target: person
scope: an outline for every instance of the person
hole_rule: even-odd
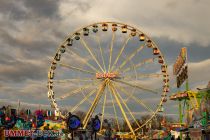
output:
[[[172,135],[171,140],[175,140],[174,135],[173,137]]]
[[[191,140],[188,133],[187,134],[187,135],[185,139],[186,140]]]
[[[49,124],[47,124],[44,128],[44,130],[49,130],[50,128],[49,129]]]
[[[83,135],[81,134],[79,134],[79,140],[83,140]]]
[[[178,136],[176,140],[181,140],[180,136]]]

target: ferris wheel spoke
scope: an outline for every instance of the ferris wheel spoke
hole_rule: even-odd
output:
[[[91,68],[93,70],[97,72],[98,72],[97,68],[90,64],[87,59],[84,58],[79,55],[78,53],[74,52],[68,48],[66,48],[67,52],[71,53],[77,56],[79,59],[80,60],[85,64]]]
[[[148,88],[138,85],[129,83],[123,80],[113,80],[113,81],[124,84],[125,85],[126,85],[137,88],[141,90],[147,91],[155,94],[158,94],[158,92],[151,89],[152,88]]]
[[[119,87],[117,88],[128,96],[128,99],[131,98],[137,103],[139,104],[149,111],[149,112],[154,113],[154,112],[149,106],[144,103],[141,99],[134,96],[127,91],[124,89],[126,88],[124,88],[120,86],[121,87],[114,85],[117,87]]]
[[[81,93],[81,91],[82,91],[89,88],[95,84],[97,82],[92,82],[92,83],[85,85],[84,86],[74,90],[70,92],[66,93],[60,97],[56,99],[59,101],[60,100],[66,99],[64,98],[70,97],[77,94],[77,93]]]
[[[95,98],[90,108],[86,114],[86,115],[83,121],[83,126],[84,124],[83,128],[85,129],[89,120],[90,120],[90,118],[94,111],[103,93],[106,86],[106,81],[104,81],[100,86],[100,88],[97,93]]]
[[[62,83],[75,82],[82,82],[80,81],[86,82],[95,81],[98,79],[92,78],[84,78],[86,79],[82,78],[84,79],[71,79],[57,80],[52,80],[53,82],[58,83]]]
[[[111,65],[111,70],[112,72],[113,68],[115,68],[117,63],[119,59],[127,44],[131,37],[130,35],[129,35],[123,44],[123,45],[115,60],[112,66]]]
[[[137,125],[139,128],[140,126],[138,122],[134,116],[129,108],[122,97],[118,92],[116,88],[111,84],[112,86],[115,90],[117,94],[116,94],[118,97],[120,99],[127,110]]]
[[[139,74],[135,74],[127,76],[123,76],[123,79],[126,80],[132,80],[134,78],[153,78],[157,77],[158,78],[162,76],[163,76],[163,74],[153,73],[147,74],[137,73]]]
[[[115,90],[112,86],[112,85],[109,84],[108,87],[109,87],[111,92],[115,98],[116,101],[119,107],[126,122],[129,128],[133,135],[135,135],[135,133],[133,129],[127,116],[122,106],[122,104],[121,104],[119,99],[116,94],[117,94]]]
[[[83,100],[82,100],[72,108],[70,112],[74,112],[78,107],[86,101],[87,101],[89,97],[95,93],[96,89],[93,90],[86,95]]]
[[[96,40],[97,40],[100,51],[100,53],[103,65],[103,66],[106,73],[106,67],[104,57],[104,52],[102,47],[101,46],[101,42],[99,36],[97,36],[99,35],[95,36]]]
[[[130,54],[122,63],[117,69],[116,71],[117,71],[123,68],[132,58],[144,48],[145,47],[141,45],[140,47],[139,47]]]
[[[102,71],[105,72],[104,70],[99,63],[99,61],[98,61],[93,53],[90,48],[87,44],[83,38],[81,38],[81,41],[83,45],[92,57]]]
[[[112,61],[112,58],[113,46],[115,38],[115,32],[112,32],[112,40],[110,46],[110,51],[109,60],[108,73],[110,70],[111,65]]]
[[[147,63],[153,63],[156,58],[148,58],[150,59],[146,59],[137,64],[133,66],[131,66],[121,71],[123,72],[127,72],[135,68],[141,67],[143,65]]]
[[[111,99],[114,112],[115,119],[117,124],[118,130],[119,131],[120,131],[120,127],[117,115],[116,108],[114,102],[113,97],[111,93],[111,90],[109,88],[110,92],[110,97]]]
[[[90,71],[86,70],[76,67],[72,66],[68,64],[58,62],[60,63],[57,63],[61,66],[74,70],[79,71],[85,73],[91,74],[95,75],[95,72]]]
[[[104,117],[104,114],[105,110],[107,97],[106,92],[104,92],[104,99],[102,109],[102,118],[100,132],[102,129]]]

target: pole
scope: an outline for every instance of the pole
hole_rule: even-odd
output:
[[[187,126],[189,123],[189,119],[190,113],[189,115],[190,110],[189,101],[190,103],[189,98],[186,103],[187,107]],[[189,86],[188,77],[186,80],[186,91],[189,91]]]
[[[182,116],[182,107],[181,100],[179,100],[179,118],[180,120],[179,121],[181,125],[183,121],[182,118],[183,114]],[[182,140],[182,132],[180,132],[180,137]]]
[[[93,136],[92,135],[93,135],[91,131],[91,139],[92,140],[93,140]]]
[[[18,98],[18,102],[17,113],[18,118],[19,116],[20,104],[20,100]]]
[[[71,134],[72,140],[74,140],[74,131],[72,131]]]

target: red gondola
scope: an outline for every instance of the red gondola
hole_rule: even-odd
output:
[[[153,48],[153,55],[159,55],[159,51],[158,48],[154,47],[156,48]]]
[[[147,42],[147,47],[150,48],[152,47],[152,42],[153,41],[149,40]]]
[[[104,23],[102,25],[102,31],[107,31],[108,29],[108,24]]]
[[[163,98],[162,99],[162,100],[164,103],[167,102],[167,98],[165,97]]]
[[[112,31],[115,31],[113,32],[117,31],[117,24],[113,23],[115,24],[112,24]]]
[[[167,79],[166,77],[163,81],[166,83],[170,82],[169,81],[168,77]]]
[[[159,58],[158,61],[160,64],[164,64],[162,63],[164,62],[162,56],[157,57]]]
[[[56,63],[57,62],[53,61],[51,67],[52,70],[55,70],[56,68]]]

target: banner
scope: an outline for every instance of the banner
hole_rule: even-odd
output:
[[[186,79],[188,79],[188,73],[187,58],[187,50],[184,46],[184,48],[181,48],[180,54],[179,54],[175,63],[173,67],[173,72],[175,76],[176,74],[177,88],[178,88],[183,84]]]
[[[181,48],[181,51],[177,58],[177,59],[173,67],[173,71],[174,75],[178,75],[178,74],[186,62],[187,58],[187,50],[184,46],[184,48]]]

